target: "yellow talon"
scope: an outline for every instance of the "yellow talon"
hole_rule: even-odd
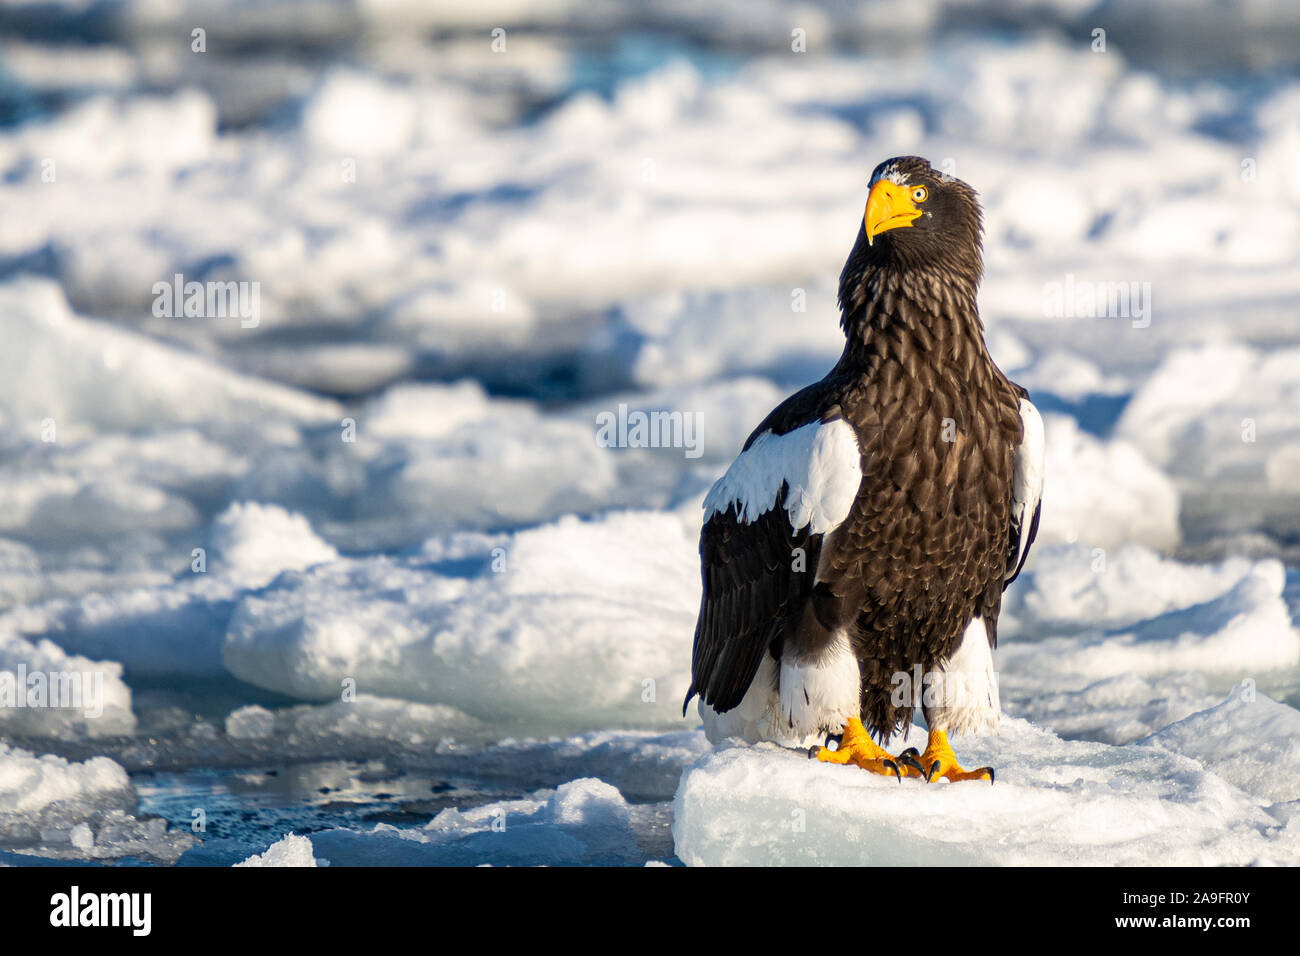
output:
[[[849,719],[844,728],[839,748],[833,751],[821,746],[813,755],[818,761],[840,764],[852,763],[865,770],[884,775],[892,775],[900,779],[904,776],[921,776],[920,771],[901,758],[896,758],[875,743],[857,717]]]
[[[985,779],[992,783],[994,779],[994,772],[992,767],[982,767],[972,771],[966,771],[960,766],[943,730],[931,730],[927,747],[919,762],[925,770],[925,776],[928,782],[940,777],[953,781]]]

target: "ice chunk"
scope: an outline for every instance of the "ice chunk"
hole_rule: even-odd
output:
[[[98,661],[67,653],[49,639],[28,640],[12,632],[12,626],[0,618],[0,733],[37,737],[110,737],[134,732],[136,725],[130,689],[122,679],[122,665],[111,661]]]
[[[132,857],[171,864],[197,840],[181,830],[169,830],[161,818],[138,819],[133,816],[138,799],[123,767],[107,757],[95,757],[75,763],[54,755],[38,755],[0,742],[0,851],[17,851],[26,855],[65,859],[112,859]]]
[[[505,547],[482,550],[471,559],[439,566],[382,557],[339,561],[283,576],[275,587],[243,597],[231,620],[221,657],[232,674],[257,685],[307,699],[336,699],[347,677],[367,693],[449,705],[480,719],[533,734],[563,732],[602,726],[674,726],[681,720],[681,701],[689,681],[690,644],[700,591],[694,539],[671,514],[617,513],[592,522],[570,518],[513,535]]]
[[[1074,352],[1057,348],[1042,356],[1028,368],[1014,375],[1016,382],[1031,391],[1031,400],[1039,390],[1075,403],[1081,401],[1092,395],[1107,395],[1122,394],[1130,390],[1123,376],[1104,373],[1098,364]],[[1003,366],[1010,369],[1016,366]]]
[[[286,570],[301,570],[316,564],[336,560],[338,552],[317,536],[306,519],[279,506],[247,502],[233,504],[213,521],[211,541],[215,554],[208,569],[222,574],[246,587],[258,587],[268,583],[279,573]]]
[[[1300,348],[1278,348],[1262,351],[1236,344],[1219,344],[1175,350],[1167,356],[1138,390],[1117,425],[1117,433],[1141,445],[1155,462],[1177,475],[1205,479],[1238,479],[1266,485],[1269,458],[1285,441],[1300,438]]]
[[[124,769],[106,757],[95,757],[83,763],[71,763],[54,755],[38,756],[0,742],[0,813],[0,832],[9,832],[19,824],[18,815],[36,816],[80,799],[96,800],[108,804],[119,803],[124,807],[130,803],[132,789]]]
[[[6,316],[6,348],[0,352],[0,407],[15,413],[37,433],[42,421],[49,419],[69,436],[86,427],[155,429],[162,425],[222,421],[241,421],[274,415],[297,421],[339,420],[343,415],[335,403],[287,387],[245,377],[204,358],[120,328],[74,315],[58,286],[45,280],[23,278],[0,285],[0,312]]]
[[[0,624],[25,632],[50,636],[69,652],[112,658],[139,674],[161,675],[182,673],[209,677],[224,673],[219,650],[236,600],[244,591],[267,584],[283,571],[302,569],[337,558],[336,550],[317,536],[304,517],[274,505],[235,502],[213,520],[210,547],[200,573],[193,564],[165,586],[130,588],[53,601],[8,612]],[[5,652],[0,642],[0,664]]]
[[[1098,680],[1079,690],[1053,692],[1049,687],[1011,681],[1004,684],[1004,706],[1007,712],[1026,719],[1066,739],[1090,740],[1119,745],[1133,742],[1214,704],[1219,698],[1208,693],[1205,679],[1199,674],[1184,674],[1145,678],[1131,673]]]
[[[1172,481],[1142,455],[1136,446],[1125,440],[1100,441],[1081,430],[1075,418],[1051,414],[1044,416],[1046,429],[1045,478],[1039,538],[1042,543],[1081,542],[1098,547],[1113,547],[1123,542],[1135,542],[1159,549],[1171,548],[1179,542],[1179,495]]]
[[[270,711],[258,705],[249,705],[233,711],[226,719],[225,729],[228,736],[238,739],[258,739],[270,736],[275,730],[275,715]]]
[[[265,852],[251,856],[242,862],[235,864],[236,867],[316,867],[318,863],[313,854],[313,846],[311,840],[304,836],[289,834],[279,841],[271,845]]]
[[[1125,627],[1150,618],[1210,601],[1226,593],[1257,565],[1247,558],[1232,558],[1217,564],[1190,564],[1169,559],[1145,547],[1130,544],[1112,550],[1092,548],[1081,544],[1072,546],[1040,546],[1033,570],[1022,577],[1005,595],[1000,632],[1033,639],[1051,633],[1066,633],[1093,628]]]
[[[1203,710],[1165,728],[1141,742],[1196,759],[1220,776],[1249,793],[1276,802],[1300,800],[1300,712],[1257,692],[1251,682],[1235,689],[1220,705]]]
[[[1000,737],[960,738],[956,748],[966,766],[995,765],[998,782],[926,783],[916,778],[899,781],[848,767],[820,763],[771,745],[724,748],[706,756],[685,772],[674,802],[673,835],[678,856],[689,865],[1135,865],[1158,859],[1171,865],[1245,864],[1264,859],[1300,862],[1300,835],[1279,825],[1259,800],[1237,789],[1194,760],[1150,746],[1067,742],[1017,719],[1007,719]],[[908,743],[924,747],[924,734],[918,729]]]
[[[407,91],[387,85],[375,77],[349,70],[336,70],[328,75],[306,105],[302,120],[303,133],[313,146],[329,153],[350,156],[394,153],[406,147],[413,136],[416,119],[415,105]]]
[[[1009,643],[997,653],[1003,671],[1020,684],[1032,679],[1048,686],[1072,678],[1091,680],[1126,673],[1147,675],[1186,671],[1197,671],[1241,678],[1263,671],[1286,669],[1300,663],[1300,633],[1293,625],[1283,596],[1284,568],[1272,559],[1258,562],[1230,589],[1207,602],[1153,617],[1129,627],[1072,638],[1052,638],[1034,643]]]

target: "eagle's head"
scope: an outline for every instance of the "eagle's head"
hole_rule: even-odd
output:
[[[889,159],[875,168],[868,184],[868,197],[855,244],[841,279],[842,302],[852,301],[843,294],[854,290],[868,272],[879,269],[924,271],[950,282],[977,285],[982,274],[981,235],[981,212],[975,192],[968,184],[933,168],[927,160],[913,155]]]

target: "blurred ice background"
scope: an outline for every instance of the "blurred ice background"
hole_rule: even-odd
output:
[[[0,4],[0,675],[94,673],[103,681],[102,710],[0,706],[0,863],[47,858],[174,863],[423,863],[1300,861],[1300,18],[1292,2],[981,0],[687,2],[370,0],[3,0]],[[916,152],[976,186],[986,207],[984,316],[994,356],[1048,415],[1049,471],[1040,542],[1027,574],[1009,593],[999,652],[1006,720],[1002,737],[967,745],[1000,770],[996,789],[909,791],[760,749],[709,752],[695,720],[680,717],[699,587],[695,545],[702,495],[772,405],[834,364],[842,343],[833,296],[875,163]],[[595,416],[622,406],[699,415],[703,451],[598,447]],[[169,317],[155,284],[255,283],[256,315]],[[1141,289],[1145,317],[1061,315],[1057,289]]]

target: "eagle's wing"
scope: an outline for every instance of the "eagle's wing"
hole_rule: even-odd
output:
[[[1038,530],[1043,486],[1045,439],[1043,422],[1037,410],[1027,397],[1020,397],[1020,415],[1023,427],[1022,437],[1014,452],[1011,518],[1004,589],[1020,574]]]
[[[696,693],[719,714],[738,706],[753,679],[764,652],[797,624],[814,586],[823,538],[846,519],[862,480],[859,446],[853,430],[834,410],[830,416],[778,434],[763,425],[705,499],[706,520],[701,535],[703,598],[695,636],[691,688],[682,709]]]

